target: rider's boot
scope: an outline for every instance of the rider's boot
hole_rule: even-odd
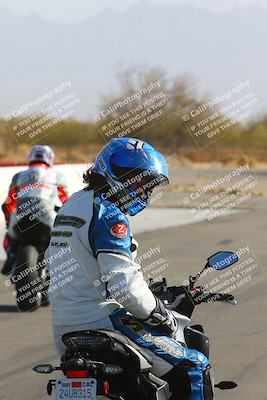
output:
[[[7,233],[4,239],[3,245],[7,255],[7,258],[1,270],[2,275],[7,275],[11,274],[13,267],[15,264],[17,258],[18,250],[18,241],[14,239],[11,239]]]

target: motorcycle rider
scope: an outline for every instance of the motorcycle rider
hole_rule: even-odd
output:
[[[132,138],[113,138],[99,153],[94,164],[83,177],[88,186],[75,193],[61,208],[56,218],[46,256],[50,266],[50,303],[52,307],[52,318],[55,346],[60,355],[64,354],[65,348],[61,340],[62,335],[67,332],[92,329],[106,329],[115,330],[110,317],[116,310],[123,308],[140,320],[163,333],[162,340],[168,336],[168,346],[171,347],[170,336],[174,337],[178,327],[177,319],[152,292],[143,277],[140,266],[134,261],[137,245],[132,237],[128,220],[126,214],[134,216],[147,207],[153,191],[169,182],[166,161],[162,154],[145,142]],[[153,362],[153,373],[169,380],[171,390],[176,393],[175,382],[177,374],[173,365],[151,351]],[[64,269],[64,281],[60,275]]]
[[[14,175],[10,185],[8,195],[2,207],[5,217],[7,229],[3,244],[7,255],[7,259],[1,271],[5,275],[10,274],[15,261],[20,237],[22,236],[24,240],[30,240],[31,243],[36,243],[37,247],[41,244],[44,252],[48,244],[51,230],[56,214],[56,205],[59,200],[63,204],[69,197],[64,176],[60,173],[52,168],[55,156],[53,151],[48,145],[34,145],[31,149],[28,158],[29,168]]]

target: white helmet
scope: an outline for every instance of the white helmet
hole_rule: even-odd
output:
[[[47,145],[37,145],[33,146],[29,154],[28,160],[30,164],[34,162],[39,162],[44,163],[51,167],[52,167],[54,160],[55,155],[52,149]]]

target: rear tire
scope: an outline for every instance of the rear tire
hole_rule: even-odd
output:
[[[38,261],[39,254],[36,248],[30,245],[21,246],[18,257],[17,262],[17,267],[13,274],[13,282],[15,283],[16,295],[17,306],[19,311],[24,312],[28,311],[32,311],[37,308],[40,304],[40,295],[37,291],[37,288],[40,283],[39,272],[36,266]]]

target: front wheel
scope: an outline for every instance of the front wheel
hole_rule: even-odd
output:
[[[14,272],[12,280],[15,284],[16,294],[16,299],[18,310],[22,312],[31,311],[37,308],[40,304],[40,294],[38,288],[40,284],[40,280],[38,268],[38,263],[37,265],[39,255],[37,249],[33,246],[27,245],[25,246],[21,246],[18,257],[17,262],[17,267]]]

